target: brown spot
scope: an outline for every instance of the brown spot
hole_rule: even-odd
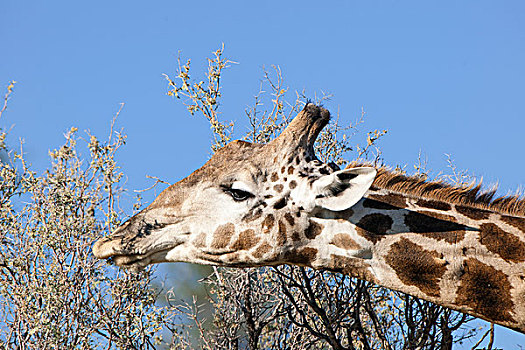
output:
[[[384,210],[397,210],[401,208],[397,207],[396,207],[385,202],[379,201],[373,199],[367,198],[366,197],[363,201],[363,207],[368,208]]]
[[[514,306],[510,294],[511,286],[505,274],[504,273],[473,258],[469,258],[463,264],[464,272],[460,280],[460,285],[458,289],[456,303],[459,305],[465,305],[471,308],[479,314],[492,321],[500,321],[515,322],[511,315],[511,311]]]
[[[324,175],[329,175],[330,173],[329,169],[327,167],[323,167],[319,169],[319,172]]]
[[[281,173],[284,173],[286,169],[286,168],[284,165],[281,169]]]
[[[273,208],[277,210],[281,209],[285,207],[287,203],[287,199],[288,198],[284,197],[280,199],[273,205]]]
[[[384,234],[392,227],[393,221],[389,216],[382,214],[378,213],[374,213],[363,216],[356,226],[356,230],[358,234],[371,241],[374,243],[382,239]]]
[[[203,232],[201,232],[193,241],[193,245],[198,248],[206,246],[206,234]]]
[[[348,219],[354,215],[354,212],[352,208],[349,208],[341,211],[333,212],[335,220],[336,219]]]
[[[297,182],[295,180],[291,180],[293,181],[290,181],[289,186],[290,189],[294,189],[297,185]]]
[[[296,242],[302,240],[300,232],[299,232],[295,230],[293,230],[292,235],[292,240]]]
[[[271,179],[272,182],[275,182],[279,180],[279,177],[277,173],[275,172],[273,172],[270,179]]]
[[[231,237],[235,232],[235,226],[231,223],[227,223],[227,224],[219,226],[215,231],[213,235],[213,239],[211,247],[217,249],[222,249],[228,246],[230,242]]]
[[[429,251],[414,243],[405,238],[401,238],[400,240],[392,245],[385,259],[386,263],[392,267],[401,281],[406,284],[415,286],[427,295],[435,297],[440,297],[439,282],[446,270],[446,264],[442,262],[438,262],[436,258],[438,253],[434,251]]]
[[[274,164],[275,162],[276,164],[278,159],[276,155],[273,160]]]
[[[519,262],[525,261],[525,244],[519,238],[512,234],[506,232],[496,225],[491,223],[489,223],[480,225],[480,243],[486,246],[488,250],[500,256],[506,261]]]
[[[523,232],[525,233],[525,218],[516,217],[503,215],[502,214],[501,219],[502,221],[519,229]]]
[[[284,260],[288,263],[302,265],[309,265],[316,258],[317,254],[317,249],[313,248],[306,247],[300,249],[288,251],[284,254]]]
[[[305,232],[305,236],[309,239],[313,239],[322,232],[323,228],[323,226],[313,221],[310,221],[309,225]]]
[[[426,208],[436,209],[437,210],[448,211],[452,209],[451,205],[447,203],[441,201],[425,199],[418,199],[415,204],[418,206]]]
[[[337,255],[332,254],[329,269],[333,271],[338,272],[371,282],[375,282],[376,280],[372,274],[368,269],[368,265],[361,259],[353,258]]]
[[[255,230],[249,229],[248,230],[242,231],[239,236],[235,243],[232,245],[232,249],[237,250],[248,250],[250,249],[257,244],[260,239],[260,237],[255,236],[254,231]]]
[[[335,235],[330,243],[340,248],[348,250],[356,250],[361,248],[361,246],[351,238],[349,234],[343,233],[339,233]]]
[[[294,167],[293,166],[289,166],[287,172],[290,176],[291,173],[292,175],[294,171]]]
[[[489,211],[476,208],[468,207],[464,206],[456,205],[456,211],[461,214],[466,216],[469,218],[476,220],[488,219],[491,212]]]
[[[295,224],[295,220],[293,216],[289,213],[286,213],[285,216],[285,218],[290,225],[293,226]]]
[[[280,191],[281,193],[283,189],[283,185],[282,184],[278,184],[274,186],[274,190],[280,193]]]
[[[298,156],[295,157],[295,162],[297,165],[300,164],[300,157]]]
[[[277,244],[280,246],[284,245],[286,243],[287,237],[286,235],[287,231],[285,223],[281,220],[279,220],[278,225],[278,229]]]
[[[274,224],[275,220],[273,215],[272,214],[268,214],[263,221],[262,224],[263,233],[269,233],[272,228]]]
[[[271,251],[272,247],[266,242],[264,242],[258,247],[256,249],[252,254],[253,257],[257,259],[259,259],[263,257],[266,254]]]
[[[260,208],[256,208],[252,209],[241,219],[246,222],[250,222],[260,218],[262,215],[262,209]]]
[[[389,209],[389,208],[385,206],[385,203],[391,205],[390,209],[393,209],[406,208],[407,206],[406,202],[407,198],[397,194],[389,193],[391,194],[385,195],[378,195],[370,194],[366,197],[369,199],[377,201],[382,202],[385,207],[384,209]],[[384,208],[377,208],[379,209],[383,209]]]
[[[451,216],[438,213],[424,211],[422,212],[409,211],[405,216],[405,224],[409,227],[410,232],[419,233],[427,237],[439,240],[444,240],[449,243],[455,243],[461,241],[465,235],[465,226],[457,223],[455,218]]]

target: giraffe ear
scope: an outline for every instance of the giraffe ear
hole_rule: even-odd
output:
[[[351,207],[360,200],[372,184],[377,173],[375,169],[371,167],[355,167],[337,171],[329,175],[326,175],[320,178],[313,183],[313,188],[316,194],[315,201],[316,205],[333,211],[339,211],[347,209]]]

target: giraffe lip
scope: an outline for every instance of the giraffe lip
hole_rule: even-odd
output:
[[[107,259],[116,265],[123,268],[127,268],[132,270],[139,271],[143,269],[148,265],[162,262],[167,261],[166,256],[168,253],[170,251],[179,244],[175,244],[161,249],[156,249],[149,252],[145,254],[116,254],[108,258]]]
[[[160,244],[155,247],[150,247],[146,249],[138,249],[126,251],[122,246],[119,239],[113,239],[103,238],[96,242],[95,243],[92,249],[93,254],[100,259],[106,259],[118,266],[140,270],[150,264],[166,261],[166,257],[167,253],[177,246],[185,242],[181,241]]]
[[[146,266],[155,262],[158,262],[159,258],[163,259],[166,255],[171,249],[166,249],[162,250],[156,251],[150,254],[144,255],[131,254],[129,255],[116,255],[107,259],[116,265],[123,268],[128,268],[134,270],[143,270]]]

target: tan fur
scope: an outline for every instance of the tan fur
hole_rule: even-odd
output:
[[[482,190],[481,185],[481,181],[468,186],[462,187],[455,186],[442,181],[426,181],[416,176],[407,176],[399,172],[392,171],[386,167],[377,168],[378,173],[372,186],[398,192],[411,197],[417,198],[421,197],[454,204],[466,205],[471,207],[490,210],[499,213],[525,217],[525,199],[522,195],[506,196],[495,198],[496,188],[488,190]],[[346,168],[366,166],[372,165],[364,163],[352,162]]]

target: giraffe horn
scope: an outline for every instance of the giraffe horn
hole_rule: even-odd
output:
[[[297,115],[283,132],[271,143],[280,149],[288,150],[293,149],[302,148],[308,151],[308,153],[313,154],[313,146],[320,132],[328,123],[330,119],[330,112],[322,107],[314,105],[313,103],[307,103],[302,111]]]

